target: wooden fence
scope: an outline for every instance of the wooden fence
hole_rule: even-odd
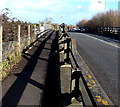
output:
[[[4,51],[3,50],[3,44],[5,43],[9,44],[11,42],[15,42],[17,44],[17,48],[16,49],[18,50],[15,50],[19,53],[21,53],[23,48],[23,46],[21,44],[23,37],[20,35],[22,35],[21,30],[22,32],[22,28],[21,25],[18,25],[17,34],[16,32],[17,36],[16,34],[17,38],[17,40],[15,41],[3,41],[3,34],[4,26],[1,25],[0,28],[0,74],[2,72],[2,68],[3,58]],[[29,44],[34,41],[30,40],[32,39],[32,36],[36,37],[36,26],[35,24],[33,29],[32,30],[33,30],[32,33],[34,30],[34,34],[31,35],[31,25],[29,23],[27,26],[27,36],[26,34],[27,38],[27,43],[28,41],[27,45],[31,45]],[[35,37],[34,39],[36,39]],[[10,48],[9,50],[11,50]]]

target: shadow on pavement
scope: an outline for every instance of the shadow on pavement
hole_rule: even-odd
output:
[[[30,83],[35,86],[43,90],[44,89],[44,85],[40,83],[37,82],[37,81],[30,79],[31,76],[35,68],[40,55],[41,54],[44,47],[46,43],[51,37],[53,32],[51,33],[50,33],[48,37],[42,41],[37,49],[34,53],[34,54],[29,57],[31,58],[28,58],[28,62],[24,68],[21,72],[21,73],[16,74],[14,75],[18,77],[17,78],[10,88],[9,89],[5,95],[2,100],[2,103],[3,107],[5,106],[8,107],[11,105],[13,106],[11,107],[15,106],[13,107],[17,106],[18,103],[28,83]],[[27,53],[26,56],[24,52],[24,57],[27,58]]]
[[[56,31],[56,34],[53,34],[53,31],[50,35],[41,42],[39,39],[40,44],[37,48],[33,55],[32,55],[28,53],[24,53],[23,57],[28,61],[28,62],[24,68],[20,73],[15,74],[16,77],[17,75],[17,78],[10,88],[9,89],[5,95],[2,100],[2,103],[3,107],[7,107],[12,106],[10,107],[15,107],[17,106],[28,83],[29,83],[38,88],[41,90],[45,91],[44,92],[42,101],[39,103],[43,105],[40,107],[62,107],[67,106],[71,104],[71,100],[73,96],[77,97],[77,100],[79,96],[77,95],[81,95],[80,91],[77,89],[80,87],[75,87],[75,90],[71,93],[61,93],[61,88],[60,72],[59,55],[59,54],[58,35]],[[47,67],[46,76],[45,85],[38,82],[30,78],[33,73],[35,68],[38,61],[39,60],[45,61],[48,63]],[[43,49],[48,50],[50,50],[49,58],[48,59],[40,57],[41,53],[42,53]],[[50,49],[45,47],[45,44],[47,43],[51,44],[51,51]],[[75,73],[75,75],[72,76],[72,78],[77,78]],[[53,42],[47,42],[49,39],[49,41],[51,40]],[[75,83],[78,84],[79,84],[79,82]],[[75,85],[78,86],[80,85]]]
[[[58,49],[59,51],[58,42],[58,38],[57,35],[53,41],[52,40],[51,49],[52,49],[49,55],[49,60],[47,68],[47,73],[46,78],[45,89],[43,99],[42,106],[40,107],[62,107],[60,97],[61,92],[60,87],[60,76],[59,61],[59,54]]]

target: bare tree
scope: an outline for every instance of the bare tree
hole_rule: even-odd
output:
[[[88,23],[88,20],[84,20],[86,19],[80,21],[76,24],[78,25],[76,26],[83,27]]]
[[[44,23],[49,24],[51,24],[53,22],[52,19],[53,18],[46,18],[44,21]]]
[[[79,21],[77,25],[79,26],[83,26],[88,28],[91,29],[95,28],[96,27],[120,27],[120,13],[116,10],[110,10],[106,12],[99,13],[94,16],[88,21],[85,20]]]

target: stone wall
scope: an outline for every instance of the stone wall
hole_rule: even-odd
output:
[[[3,59],[4,60],[10,55],[16,55],[14,54],[18,53],[18,48],[19,48],[17,44],[17,41],[10,41],[8,42],[3,42],[2,46],[3,48],[3,54],[2,52],[3,56],[2,55]],[[23,36],[25,37],[21,37],[20,40],[20,46],[21,48],[20,49],[22,53],[23,49],[25,49],[29,44],[28,43],[29,39],[28,36]],[[30,43],[34,42],[36,40],[36,36],[31,36],[30,39]]]
[[[12,40],[10,41],[4,41],[2,40],[3,32],[3,28],[4,27],[0,26],[0,79],[4,78],[8,75],[11,70],[10,69],[14,67],[12,66],[15,66],[21,59],[21,57],[23,50],[27,48],[27,50],[30,44],[35,42],[37,38],[41,36],[45,33],[49,31],[45,30],[44,32],[41,32],[39,29],[35,30],[36,29],[35,25],[33,29],[31,25],[31,28],[29,24],[28,26],[28,30],[27,33],[29,34],[25,35],[21,35],[21,29],[22,29],[20,25],[18,25],[18,32],[17,39],[13,41]]]
[[[2,55],[3,59],[4,60],[10,55],[14,55],[17,49],[17,41],[11,41],[9,42],[3,42],[2,46],[3,48],[3,54],[2,52],[3,56]]]

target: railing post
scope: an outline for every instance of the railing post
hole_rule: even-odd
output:
[[[31,40],[30,35],[30,25],[28,25],[28,45],[30,45],[30,38]]]
[[[64,38],[65,43],[64,54],[65,54],[64,59],[64,63],[65,63],[69,64],[70,62],[69,54],[70,50],[70,44],[71,38],[66,36],[68,35],[66,34],[64,34],[64,36],[65,40]]]
[[[34,35],[36,38],[37,39],[38,38],[36,25],[35,23],[34,28]]]
[[[66,34],[62,33],[60,34],[61,36],[59,40],[60,55],[60,62],[63,62],[60,67],[60,72],[61,70],[60,74],[61,84],[61,92],[62,94],[66,93],[70,93],[71,91],[71,64],[67,63],[63,63],[65,62],[64,57],[66,60],[67,56],[67,53],[65,53],[65,50],[67,50],[67,47]]]
[[[34,35],[36,35],[36,23],[34,26]]]
[[[71,39],[72,47],[72,51],[75,56],[77,53],[77,47],[76,43],[77,45],[76,41],[77,42],[75,38],[73,38]]]
[[[2,99],[2,74],[1,76],[2,70],[2,36],[3,28],[1,24],[0,29],[0,102]],[[2,106],[2,101],[0,104],[0,107]]]
[[[82,100],[78,98],[80,98],[80,93],[79,84],[79,80],[81,75],[81,71],[76,70],[72,72],[71,78],[72,80],[71,79],[72,85],[72,90],[71,91],[73,92],[73,96],[80,100]]]
[[[39,22],[39,30],[41,33],[41,24]]]
[[[2,38],[3,28],[1,24],[0,29],[0,74],[2,71]]]
[[[62,36],[61,37],[59,40],[59,45],[60,53],[59,51],[60,57],[60,62],[62,62],[63,64],[64,60],[64,46],[65,44],[61,42],[64,42],[64,39],[63,34],[58,34]]]
[[[18,45],[18,51],[20,54],[21,50],[21,45],[20,42],[21,44],[20,35],[20,31],[21,27],[22,26],[18,25],[18,41],[17,39]]]
[[[69,57],[70,50],[70,46],[71,38],[69,37],[67,37],[67,60],[66,58],[67,63],[70,63],[70,55]]]

